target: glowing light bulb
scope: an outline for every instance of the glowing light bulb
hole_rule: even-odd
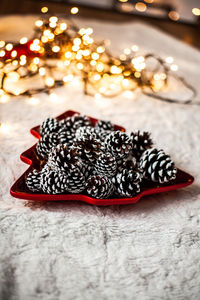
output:
[[[83,64],[82,63],[78,63],[77,66],[78,69],[81,70],[83,69]]]
[[[65,52],[65,56],[67,59],[71,58],[72,54],[70,51],[66,51],[68,52]]]
[[[50,87],[54,86],[55,81],[54,78],[50,77],[47,77],[45,81],[45,84]]]
[[[93,29],[91,28],[87,28],[85,31],[87,35],[91,35],[93,33]]]
[[[71,14],[77,14],[79,10],[78,7],[72,7],[71,10]]]
[[[180,16],[179,16],[178,12],[174,11],[170,11],[168,14],[169,18],[174,21],[177,21],[178,20]]]
[[[5,41],[1,40],[0,43],[0,48],[4,47],[5,45]]]
[[[45,6],[41,8],[41,12],[43,13],[47,13],[48,11],[48,7]]]
[[[52,49],[53,52],[58,53],[60,51],[60,47],[58,46],[53,46]]]
[[[101,46],[97,47],[97,50],[95,50],[99,53],[103,53],[105,50],[105,48]]]
[[[124,50],[124,54],[129,55],[131,52],[132,51],[128,48],[125,48]]]
[[[24,37],[20,39],[20,44],[26,44],[28,40],[27,37]]]
[[[97,81],[101,79],[101,76],[99,74],[95,74],[93,78],[96,82]]]
[[[133,99],[134,95],[132,91],[126,90],[128,91],[126,91],[123,93],[124,97],[128,98],[129,99]]]
[[[67,29],[67,24],[65,23],[61,23],[60,25],[60,29],[64,31],[65,30]]]
[[[49,18],[49,21],[53,23],[56,23],[58,20],[59,19],[55,16],[53,16]]]
[[[171,70],[173,71],[177,71],[178,69],[178,65],[174,64],[173,63],[170,67]]]
[[[33,61],[35,64],[39,64],[40,61],[38,57],[35,57],[33,60]]]
[[[136,45],[133,45],[131,48],[133,52],[137,52],[139,49],[140,48]]]
[[[36,105],[40,103],[40,100],[38,98],[34,97],[30,97],[29,102],[31,105]]]
[[[200,9],[198,8],[193,8],[192,11],[193,14],[197,16],[200,16]]]
[[[170,56],[171,57],[168,57],[164,60],[169,64],[170,64],[174,62],[174,58]]]
[[[145,4],[141,2],[137,2],[135,6],[136,10],[140,11],[138,12],[142,12],[146,11],[147,7],[146,4]]]
[[[95,52],[93,53],[92,54],[92,59],[97,60],[99,59],[99,54]]]
[[[43,21],[41,20],[36,20],[35,22],[35,26],[40,27],[43,25]]]
[[[13,45],[10,43],[8,43],[5,48],[7,49],[5,50],[11,51],[13,49]]]
[[[46,71],[44,67],[40,67],[42,68],[39,68],[39,73],[42,77],[43,76],[46,74]]]

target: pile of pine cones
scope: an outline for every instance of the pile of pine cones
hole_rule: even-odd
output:
[[[29,189],[34,192],[42,192],[50,194],[69,193],[85,193],[94,198],[123,197],[132,197],[139,193],[144,179],[162,184],[175,179],[177,171],[173,162],[169,156],[165,154],[163,150],[158,150],[152,147],[153,144],[149,134],[150,133],[137,131],[130,134],[120,131],[115,131],[112,122],[100,120],[93,127],[89,117],[76,114],[59,122],[55,119],[49,118],[44,121],[40,129],[41,138],[36,147],[37,153],[46,163],[41,171],[34,170],[26,177],[26,184]]]

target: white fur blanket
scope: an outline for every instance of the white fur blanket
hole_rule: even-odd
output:
[[[157,299],[194,300],[200,299],[200,225],[199,221],[200,205],[199,171],[200,167],[200,107],[166,104],[144,96],[137,92],[134,99],[127,99],[122,96],[112,99],[93,100],[93,98],[84,96],[80,87],[73,85],[55,91],[60,99],[56,104],[43,94],[38,96],[40,103],[34,106],[25,99],[13,99],[1,105],[0,120],[10,126],[6,134],[0,131],[0,300],[24,300],[117,299],[153,300]],[[29,134],[29,129],[38,124],[48,116],[55,116],[71,108],[94,117],[108,119],[131,130],[138,129],[150,131],[159,148],[163,148],[170,154],[179,167],[195,176],[195,184],[185,189],[145,198],[135,205],[97,207],[77,202],[36,204],[14,199],[9,194],[10,186],[28,167],[19,160],[19,155],[37,141]],[[110,38],[114,53],[118,53],[124,48],[138,43],[142,52],[154,52],[164,57],[173,55],[181,73],[198,91],[200,74],[200,55],[198,51],[149,26],[136,23],[119,24],[101,23],[88,20],[77,20],[78,25],[93,27],[97,38]],[[0,39],[17,39],[23,36],[30,37],[34,17],[29,16],[25,17],[16,16],[0,18]],[[187,93],[180,88],[173,91],[174,96],[184,99]]]

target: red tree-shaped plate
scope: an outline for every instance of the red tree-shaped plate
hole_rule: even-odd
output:
[[[179,169],[178,170],[176,179],[166,184],[159,185],[155,183],[149,182],[144,182],[141,192],[137,196],[130,198],[100,199],[96,199],[88,196],[84,194],[61,194],[55,195],[40,193],[34,193],[29,190],[26,186],[25,181],[27,174],[33,169],[41,169],[43,163],[37,155],[36,150],[36,144],[30,148],[22,153],[20,157],[22,161],[30,166],[24,174],[15,182],[11,188],[10,192],[13,197],[35,201],[47,201],[74,200],[86,202],[95,205],[114,205],[135,203],[141,199],[141,197],[154,194],[170,191],[185,187],[193,183],[194,179],[191,175]],[[31,134],[40,139],[40,134],[39,132],[40,126],[36,126],[30,130]],[[78,112],[68,111],[57,117],[58,120],[61,120],[69,116],[73,115]],[[115,124],[115,130],[125,131],[125,129]],[[99,120],[90,117],[93,125]]]

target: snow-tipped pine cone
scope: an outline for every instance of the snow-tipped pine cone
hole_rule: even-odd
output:
[[[29,173],[26,179],[26,185],[29,189],[30,190],[34,192],[37,192],[41,190],[40,187],[40,179],[41,175],[39,171],[35,170],[33,170],[33,171]]]
[[[42,157],[42,158],[47,159],[49,153],[52,148],[53,147],[57,145],[58,141],[58,134],[53,132],[53,133],[46,134],[42,136],[36,146],[37,153]]]
[[[118,195],[124,197],[132,197],[136,195],[140,192],[140,185],[142,177],[140,171],[136,169],[135,170],[131,169],[132,170],[124,169],[119,173],[115,174],[117,175],[113,177],[112,181],[115,187],[115,190]]]
[[[114,187],[112,182],[108,177],[101,175],[94,175],[90,177],[89,177],[86,188],[88,195],[92,196],[91,197],[104,199],[109,197],[113,194],[114,190]]]
[[[51,169],[47,167],[44,167],[44,168],[41,172],[40,187],[43,192],[49,194],[57,194],[65,192],[67,190],[68,182],[67,176],[64,172],[60,171],[56,171]]]
[[[48,158],[48,162],[47,163],[50,168],[60,170],[67,172],[70,170],[77,168],[77,169],[81,169],[83,165],[80,155],[81,154],[79,150],[75,148],[69,147],[66,145],[58,144],[57,146],[52,148],[49,154]]]
[[[102,153],[97,160],[95,165],[94,168],[94,173],[100,175],[104,175],[108,177],[111,177],[115,175],[117,170],[117,165],[115,157],[110,153],[108,152],[104,153]]]
[[[152,148],[147,150],[146,150],[141,157],[140,162],[140,167],[143,173],[144,177],[154,182],[165,183],[169,182],[170,180],[174,180],[176,177],[177,170],[174,163],[171,159],[169,155],[165,154],[163,150],[157,150],[156,148]]]
[[[140,158],[144,151],[152,147],[153,143],[148,132],[144,132],[136,131],[137,132],[132,132],[130,136],[131,139],[133,144],[132,152],[133,156],[137,158],[138,159]]]
[[[110,121],[100,120],[96,123],[96,126],[94,126],[98,129],[108,131],[106,130],[112,131],[114,130],[114,126]]]
[[[75,139],[73,144],[72,147],[79,150],[81,153],[81,158],[85,161],[90,164],[94,164],[104,149],[102,142],[98,139],[92,133],[91,135],[87,134],[84,134],[78,138]]]
[[[41,136],[51,133],[56,132],[58,131],[60,127],[59,123],[56,119],[52,118],[47,118],[42,124],[40,128],[40,132]]]
[[[73,169],[67,173],[68,177],[67,191],[71,193],[80,193],[85,189],[86,185],[86,179],[83,173],[78,169]]]
[[[119,131],[112,131],[107,137],[105,141],[105,146],[108,152],[112,153],[118,161],[118,159],[121,159],[127,157],[130,153],[132,149],[132,144],[131,140],[127,134],[123,132]]]

